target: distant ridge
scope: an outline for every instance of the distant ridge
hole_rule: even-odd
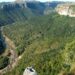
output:
[[[33,16],[42,15],[46,15],[51,13],[52,12],[53,14],[53,9],[54,11],[56,7],[59,3],[60,4],[64,2],[55,2],[57,1],[49,2],[43,2],[45,3],[34,0],[17,0],[14,2],[6,2],[0,3],[0,15],[1,13],[0,18],[0,26],[5,25],[9,23],[9,24],[14,22],[17,21],[15,22],[20,21],[24,21],[31,18]]]

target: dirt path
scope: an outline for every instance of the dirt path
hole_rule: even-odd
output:
[[[7,43],[7,48],[10,53],[10,64],[5,68],[1,70],[0,71],[0,75],[2,75],[7,72],[12,70],[14,67],[15,69],[15,67],[18,63],[18,61],[23,57],[21,56],[18,57],[17,52],[16,54],[15,48],[16,48],[13,42],[13,41],[10,40],[7,36],[3,34],[3,37],[5,37],[6,45]]]

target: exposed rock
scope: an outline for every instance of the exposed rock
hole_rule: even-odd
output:
[[[31,67],[27,67],[24,72],[23,75],[37,75],[37,72]]]
[[[71,4],[63,4],[58,6],[57,6],[56,10],[59,15],[63,15],[73,17],[75,17],[75,13],[74,8],[75,8],[75,4],[69,5]]]

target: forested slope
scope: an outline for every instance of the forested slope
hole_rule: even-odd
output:
[[[48,4],[45,3],[38,2],[36,1],[36,2],[28,2],[26,3],[27,6],[25,6],[25,3],[16,3],[16,2],[12,2],[10,3],[10,2],[8,2],[6,3],[5,1],[4,3],[0,3],[0,53],[1,55],[0,55],[0,70],[5,68],[9,63],[10,60],[12,59],[10,58],[12,56],[11,49],[8,49],[7,43],[5,39],[6,37],[9,37],[9,39],[11,39],[12,41],[14,41],[15,44],[16,45],[16,50],[15,50],[17,52],[18,55],[21,55],[25,51],[25,48],[30,44],[31,44],[31,41],[36,40],[36,38],[38,38],[42,36],[39,34],[38,35],[34,31],[32,35],[34,34],[34,36],[30,38],[31,32],[29,31],[34,30],[35,28],[34,24],[33,23],[34,20],[37,23],[37,22],[40,22],[41,23],[42,19],[39,20],[39,17],[41,18],[41,16],[43,16],[44,15],[44,11],[46,11],[47,12],[49,9],[46,10],[46,8],[52,8],[53,7],[53,9],[49,11],[52,11],[54,9],[55,6],[54,7],[51,4],[50,7],[48,6]],[[10,27],[14,25],[20,25],[17,27],[17,30],[19,30],[20,33],[20,36],[18,35],[18,33],[16,34],[17,35],[17,37],[14,37],[14,35],[11,35],[11,32],[9,31],[9,29],[12,31],[13,31],[14,27],[11,29],[10,28],[6,30],[7,33],[4,32],[3,34],[3,30],[4,28],[2,26],[6,26],[7,27],[6,25],[10,25],[8,27],[10,26]],[[28,28],[26,29],[27,32],[28,32],[27,34],[24,34],[24,32],[26,33],[23,28],[23,35],[22,32],[20,32],[20,31],[22,31],[22,30],[20,30],[20,28],[19,27],[21,27],[22,24],[22,27],[25,27]],[[32,24],[32,29],[30,30],[30,26]],[[54,3],[55,5],[57,5],[57,3]],[[18,39],[19,41],[17,41],[17,37],[18,37]],[[24,37],[26,37],[24,42]],[[38,18],[38,19],[36,19],[36,17]],[[28,24],[25,26],[25,24]],[[8,30],[10,33],[8,33]],[[38,32],[41,33],[41,31]],[[10,35],[7,35],[7,33]],[[16,31],[14,31],[15,33]],[[14,38],[12,38],[13,36]],[[39,16],[39,17],[36,16]],[[30,23],[27,23],[30,22]],[[12,36],[12,37],[9,36]],[[27,25],[29,25],[27,26]],[[27,29],[29,29],[27,30]],[[22,43],[20,44],[20,43]],[[9,50],[7,51],[7,50]],[[52,7],[51,6],[52,6]],[[36,19],[36,20],[35,19]],[[37,20],[38,20],[38,21]],[[41,21],[40,21],[41,20]],[[18,29],[19,28],[19,29]],[[14,33],[13,33],[14,34]],[[37,35],[37,36],[36,36]],[[15,39],[15,40],[14,40]],[[25,44],[25,45],[24,45]],[[5,55],[6,54],[6,55]],[[11,55],[11,56],[10,56]],[[17,65],[17,64],[16,65]]]
[[[57,5],[63,3],[61,2],[56,2],[46,3],[48,2],[44,3],[36,1],[35,2],[33,1],[28,1],[30,2],[18,3],[15,2],[11,3],[13,2],[9,3],[11,2],[4,3],[0,3],[0,15],[1,13],[0,18],[0,26],[4,25],[11,24],[17,21],[24,21],[31,18],[31,17],[35,16],[39,16],[40,14],[40,16],[46,14],[48,12],[48,14],[52,12],[50,11],[53,11],[56,7]],[[45,11],[46,13],[44,13]]]
[[[0,15],[1,13],[0,18],[0,24],[1,26],[14,23],[14,22],[19,21],[26,21],[24,20],[28,19],[33,15],[31,11],[28,9],[24,7],[25,8],[20,7],[20,5],[18,4],[13,5],[9,4],[10,5],[4,5],[3,8],[0,9]]]
[[[19,62],[17,67],[10,72],[9,72],[4,75],[22,75],[25,68],[29,66],[34,65],[35,68],[38,74],[39,75],[57,75],[62,73],[62,75],[67,74],[65,75],[71,74],[71,75],[73,74],[74,75],[75,69],[74,65],[75,63],[75,18],[71,18],[67,16],[68,17],[62,16],[60,16],[56,14],[50,14],[52,15],[40,16],[34,17],[24,22],[16,22],[13,24],[9,26],[10,25],[8,25],[4,27],[4,31],[5,35],[9,37],[15,44],[16,46],[16,50],[18,54],[18,55],[23,54],[23,56]]]

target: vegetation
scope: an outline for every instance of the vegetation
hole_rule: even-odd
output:
[[[27,7],[26,9],[24,4],[19,4],[13,3],[15,4],[11,3],[0,3],[0,15],[1,13],[0,18],[0,27],[4,25],[10,24],[14,23],[14,24],[18,24],[20,22],[18,21],[23,22],[26,20],[31,20],[29,19],[33,16],[34,17],[36,15],[42,15],[46,7],[46,5],[44,3],[36,2],[36,4],[33,2],[29,3],[27,3]],[[25,45],[22,45],[26,42],[24,41],[24,43],[20,45],[19,44],[21,43],[17,42],[15,41],[17,40],[14,41],[17,47],[16,50],[18,54],[19,55],[23,53],[25,48],[27,47],[27,44],[28,46],[29,42],[28,43],[29,39],[26,43],[26,47],[23,46]],[[5,49],[5,41],[1,33],[2,31],[1,29],[0,31],[0,55],[1,53],[0,57],[2,54],[4,57],[4,54],[2,53],[6,52]],[[1,58],[3,59],[0,59],[2,67],[1,65],[1,69],[2,69],[7,65],[3,65],[7,63],[6,61],[6,63],[3,61],[5,61],[3,57]],[[24,39],[21,41],[22,40],[18,40],[22,43]],[[23,37],[23,34],[22,34],[20,38]],[[31,34],[29,33],[24,36]],[[16,21],[18,23],[15,23]]]
[[[27,20],[24,22],[16,22],[13,24],[9,26],[10,25],[8,25],[4,27],[4,31],[5,35],[9,37],[14,43],[16,46],[16,50],[18,54],[18,55],[23,54],[23,56],[19,62],[15,69],[14,69],[10,72],[9,72],[4,75],[22,75],[25,68],[29,66],[34,65],[36,70],[37,70],[38,74],[39,75],[57,75],[61,73],[62,71],[67,75],[67,73],[72,71],[73,73],[75,70],[73,69],[75,69],[74,65],[73,65],[75,61],[75,45],[74,47],[75,43],[75,18],[71,18],[67,16],[68,17],[62,16],[60,16],[56,14],[51,14],[49,15],[33,17],[31,19]]]
[[[27,2],[25,6],[24,2],[23,4],[12,3],[6,2],[8,3],[3,2],[5,3],[0,3],[0,15],[1,13],[0,18],[0,26],[7,25],[8,24],[12,24],[13,22],[20,21],[24,21],[31,18],[32,17],[36,15],[43,15],[47,13],[47,14],[51,13],[51,11],[53,11],[58,4],[60,4],[60,2],[56,2],[46,3],[42,3],[37,1],[35,2]],[[50,11],[49,12],[50,9],[52,10]]]
[[[0,56],[0,69],[2,69],[6,67],[9,63],[9,58],[4,56]]]
[[[6,45],[3,37],[0,31],[0,54],[4,53],[5,51]]]
[[[71,8],[74,13],[75,11],[75,5],[71,5],[70,8],[70,10]]]
[[[16,49],[15,49],[18,55],[23,55],[21,59],[19,61],[17,66],[10,72],[5,73],[5,75],[23,75],[24,70],[26,67],[34,65],[35,68],[38,74],[39,75],[60,75],[58,74],[67,75],[74,75],[75,69],[75,34],[75,18],[70,17],[66,16],[60,16],[52,11],[54,11],[53,9],[57,6],[57,3],[53,3],[52,5],[49,5],[53,7],[46,6],[48,7],[45,7],[46,4],[40,3],[36,3],[36,5],[33,1],[33,3],[27,3],[28,5],[26,9],[23,5],[15,4],[8,4],[3,6],[3,8],[0,8],[0,26],[7,25],[3,27],[3,33],[9,38],[13,41],[16,47]],[[4,56],[1,56],[0,54],[0,69],[2,69],[6,67],[9,63],[9,58]],[[3,50],[4,46],[3,42],[4,42],[2,38],[0,33],[0,53],[1,55],[4,51]],[[45,15],[42,14],[44,13]],[[50,9],[51,11],[49,11]],[[50,15],[47,15],[48,14]]]
[[[2,41],[0,39],[0,54],[4,53],[5,49],[5,46],[4,46]]]

